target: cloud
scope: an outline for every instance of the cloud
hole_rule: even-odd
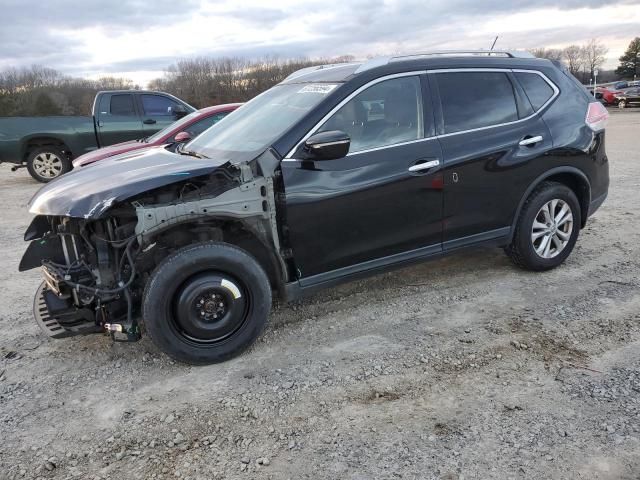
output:
[[[178,2],[174,0],[121,0],[114,2],[99,0],[4,0],[2,10],[3,26],[0,30],[0,68],[42,64],[72,75],[92,75],[125,72],[135,77],[137,71],[161,71],[180,58],[200,56],[233,56],[256,57],[265,55],[326,57],[349,54],[363,57],[370,54],[448,48],[487,48],[495,35],[500,35],[498,47],[523,48],[581,43],[597,35],[612,45],[612,57],[640,31],[640,0],[502,0],[364,0],[342,1],[320,0],[281,0],[276,4],[266,4],[260,0],[246,0],[240,4],[231,0],[189,0]]]

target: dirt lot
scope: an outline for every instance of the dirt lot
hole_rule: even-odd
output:
[[[20,238],[30,219],[24,206],[37,187],[24,171],[13,175],[5,165],[0,170],[2,200],[0,248],[0,478],[284,478],[345,479],[396,478],[483,479],[558,478],[639,479],[640,469],[640,111],[613,112],[607,139],[612,181],[609,199],[581,234],[576,249],[565,265],[550,273],[534,274],[515,269],[500,250],[474,251],[335,288],[299,303],[279,306],[272,315],[269,330],[249,352],[226,364],[194,368],[171,362],[146,339],[137,344],[115,344],[101,335],[51,341],[42,336],[31,315],[32,295],[39,282],[39,271],[17,274],[17,266],[25,245]]]

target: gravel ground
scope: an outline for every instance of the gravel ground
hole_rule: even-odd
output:
[[[194,368],[172,362],[145,339],[136,344],[113,343],[102,335],[47,341],[31,317],[31,303],[40,272],[16,273],[25,244],[20,239],[30,219],[24,206],[37,187],[24,171],[11,173],[5,164],[0,170],[0,184],[4,208],[0,214],[0,415],[0,478],[143,478],[172,479],[251,478],[378,479],[397,478],[480,479],[561,478],[640,479],[640,183],[640,111],[613,112],[607,138],[612,180],[609,199],[581,233],[574,252],[562,268],[536,275],[515,269],[501,251],[486,248],[338,287],[295,304],[281,305],[273,312],[269,329],[249,352],[224,364]]]

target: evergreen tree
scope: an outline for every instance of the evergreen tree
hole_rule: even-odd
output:
[[[640,37],[635,37],[630,43],[624,55],[619,58],[620,64],[616,70],[616,74],[626,78],[634,79],[634,76],[640,77]]]

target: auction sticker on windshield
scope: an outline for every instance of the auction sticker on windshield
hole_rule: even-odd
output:
[[[300,93],[316,93],[327,94],[333,90],[337,85],[333,84],[328,84],[324,85],[320,84],[315,84],[311,85],[307,85],[297,92]]]

